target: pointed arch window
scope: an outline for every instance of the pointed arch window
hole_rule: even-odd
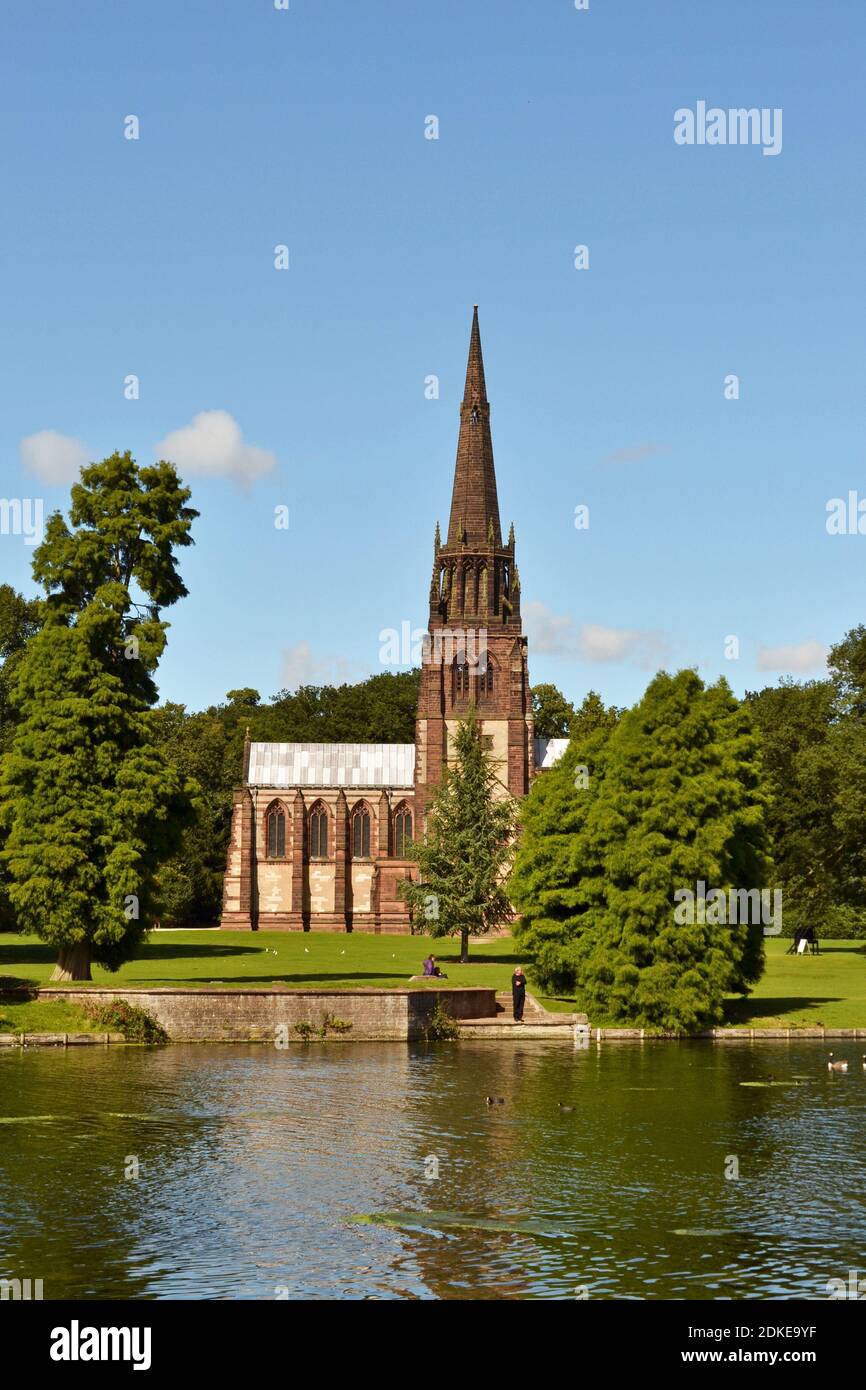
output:
[[[321,805],[314,807],[310,815],[310,858],[326,858],[328,853],[328,817],[325,809]]]
[[[454,693],[457,698],[469,696],[469,684],[470,670],[468,662],[465,659],[455,658],[454,665]]]
[[[279,806],[274,806],[269,809],[266,818],[266,841],[268,858],[284,858],[286,851],[286,820],[284,810]]]
[[[495,667],[493,662],[489,655],[485,655],[482,665],[479,672],[478,688],[480,696],[488,696],[493,694],[495,683]]]
[[[400,807],[397,812],[394,821],[394,850],[396,858],[405,858],[412,839],[412,815],[407,807]]]
[[[371,818],[368,810],[362,806],[354,812],[352,820],[352,854],[354,858],[370,858],[370,840]]]

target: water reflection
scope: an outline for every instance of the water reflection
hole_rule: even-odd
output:
[[[118,1048],[0,1053],[0,1276],[43,1278],[46,1297],[275,1298],[574,1298],[584,1286],[590,1298],[826,1298],[826,1281],[861,1265],[866,1223],[861,1183],[866,1079],[852,1043],[849,1075],[828,1075],[821,1045],[611,1045],[580,1051],[556,1044],[479,1042],[454,1045],[317,1044],[281,1052],[263,1047]],[[790,1085],[745,1085],[770,1078]],[[140,1176],[125,1177],[135,1159]]]

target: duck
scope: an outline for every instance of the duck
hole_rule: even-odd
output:
[[[848,1068],[848,1064],[847,1060],[833,1060],[833,1053],[829,1052],[829,1059],[827,1064],[828,1070],[842,1072],[847,1072]]]
[[[574,1111],[575,1107],[571,1105],[567,1105],[559,1101],[558,1108],[565,1112],[570,1112]]]
[[[866,1071],[866,1054],[863,1055],[862,1066],[864,1071]]]
[[[504,1104],[504,1097],[494,1097],[489,1095],[485,1097],[485,1102],[488,1106],[492,1106],[496,1104]]]

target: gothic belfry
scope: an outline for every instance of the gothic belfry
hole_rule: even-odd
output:
[[[474,306],[464,395],[460,408],[460,425],[448,532],[444,545],[436,527],[429,616],[429,645],[422,668],[416,729],[415,802],[420,831],[425,811],[449,757],[453,729],[474,703],[485,740],[504,788],[514,796],[526,795],[533,772],[533,721],[527,662],[527,641],[522,632],[519,573],[515,561],[514,527],[504,544],[501,531],[490,422],[477,310]]]

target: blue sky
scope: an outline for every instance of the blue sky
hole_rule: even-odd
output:
[[[617,704],[635,700],[656,668],[696,665],[708,679],[724,672],[736,691],[821,672],[823,650],[866,615],[866,535],[827,535],[826,502],[866,488],[864,461],[864,145],[862,74],[866,11],[860,0],[592,0],[584,13],[569,0],[291,0],[287,13],[268,0],[5,2],[2,21],[0,270],[3,310],[0,430],[3,497],[44,497],[46,511],[65,503],[69,466],[128,447],[144,462],[164,440],[180,451],[201,517],[181,566],[191,594],[175,610],[159,683],[164,696],[197,708],[247,684],[268,695],[300,680],[358,679],[380,669],[381,631],[425,622],[435,519],[447,519],[472,303],[479,303],[503,525],[515,523],[533,681],[553,680],[576,701],[592,686]],[[783,150],[770,158],[757,146],[678,146],[673,139],[675,110],[708,106],[783,109]],[[0,535],[3,578],[30,592],[30,549],[19,535]],[[274,246],[289,247],[289,270],[274,269]],[[576,505],[590,507],[589,530],[574,529]],[[575,245],[589,246],[589,269],[574,269]],[[139,400],[124,399],[127,375],[140,377]],[[739,376],[739,400],[724,399],[727,375]],[[126,116],[139,117],[139,140],[124,139]],[[439,400],[425,399],[425,377],[439,376]],[[274,527],[276,506],[289,507],[289,529]],[[724,657],[729,635],[739,638],[739,660]],[[439,118],[439,139],[424,138],[429,115]]]

